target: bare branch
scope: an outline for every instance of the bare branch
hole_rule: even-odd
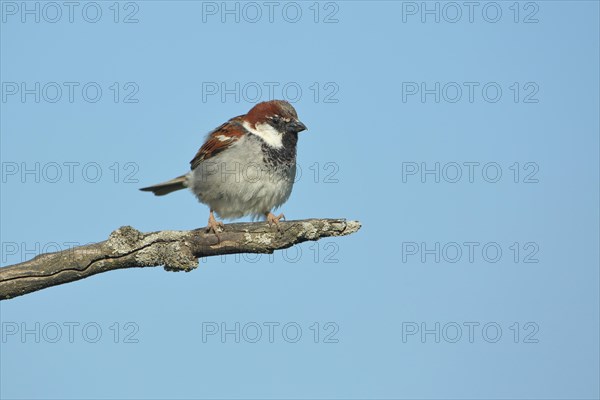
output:
[[[148,233],[142,233],[129,226],[121,227],[110,234],[108,240],[59,252],[42,254],[28,261],[10,266],[0,268],[0,300],[9,299],[49,287],[74,281],[107,271],[124,268],[164,266],[169,271],[190,271],[198,267],[198,258],[210,256],[240,253],[271,253],[275,250],[287,248],[299,243],[325,237],[349,235],[359,230],[361,226],[359,222],[340,219],[311,219],[305,220],[280,222],[279,229],[271,228],[265,222],[226,224],[224,231],[219,234],[219,241],[213,233],[206,233],[203,228],[191,231],[163,231]]]

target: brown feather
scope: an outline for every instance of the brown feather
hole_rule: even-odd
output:
[[[278,100],[272,100],[270,101],[262,102],[255,105],[248,113],[245,118],[253,127],[258,123],[263,123],[270,117],[274,115],[278,115],[284,118],[298,118],[295,110],[288,101]]]
[[[151,191],[154,195],[159,196],[165,195],[175,191],[183,189],[187,187],[186,182],[186,177],[187,176],[183,175],[178,177],[171,180],[165,182],[140,189],[142,191]]]
[[[196,168],[201,162],[214,156],[229,147],[242,137],[248,132],[242,124],[246,121],[253,128],[260,123],[265,123],[271,116],[278,115],[284,118],[297,119],[297,115],[295,110],[291,104],[286,101],[280,100],[272,100],[256,104],[246,115],[237,116],[231,119],[217,128],[209,134],[205,142],[190,162],[192,170]]]
[[[191,169],[195,169],[201,162],[210,158],[224,150],[230,146],[238,140],[245,134],[246,130],[241,124],[243,121],[244,116],[238,116],[223,124],[208,135],[207,139],[191,161]]]

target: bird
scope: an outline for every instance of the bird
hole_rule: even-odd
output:
[[[224,229],[224,223],[215,219],[215,214],[222,219],[233,219],[250,216],[254,219],[265,217],[269,225],[279,228],[279,221],[286,218],[283,213],[276,216],[271,212],[286,202],[291,194],[296,174],[296,158],[298,134],[308,128],[299,119],[295,108],[286,100],[272,100],[257,103],[246,114],[233,117],[209,133],[203,144],[190,162],[191,169],[188,173],[164,182],[139,189],[161,196],[183,189],[189,188],[201,203],[208,205],[210,210],[206,232],[212,232],[219,237],[219,231]]]

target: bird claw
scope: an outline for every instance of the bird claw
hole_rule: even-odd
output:
[[[224,226],[223,222],[219,221],[217,221],[214,217],[213,212],[211,211],[208,222],[206,230],[206,233],[210,233],[211,231],[214,233],[218,240],[218,242],[220,242],[219,229],[224,230]]]
[[[277,216],[276,216],[270,212],[269,212],[267,213],[266,214],[266,218],[268,223],[270,227],[276,226],[279,231],[281,230],[280,225],[279,227],[279,222],[280,218],[285,220],[285,216],[283,213]]]

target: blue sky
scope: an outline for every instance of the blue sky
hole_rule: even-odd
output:
[[[595,1],[479,2],[472,3],[366,1],[245,3],[237,2],[166,1],[49,3],[1,1],[1,220],[2,266],[21,262],[40,253],[103,240],[117,227],[128,224],[142,231],[197,228],[206,224],[208,208],[184,191],[160,199],[136,189],[185,173],[205,134],[232,116],[244,113],[257,101],[279,98],[290,100],[309,129],[301,134],[298,152],[299,176],[290,200],[281,208],[288,218],[337,217],[360,220],[364,228],[353,236],[304,244],[272,255],[215,257],[204,260],[191,273],[168,273],[158,267],[111,272],[0,303],[2,326],[0,396],[7,399],[86,398],[461,398],[599,398],[599,387],[599,7]]]

